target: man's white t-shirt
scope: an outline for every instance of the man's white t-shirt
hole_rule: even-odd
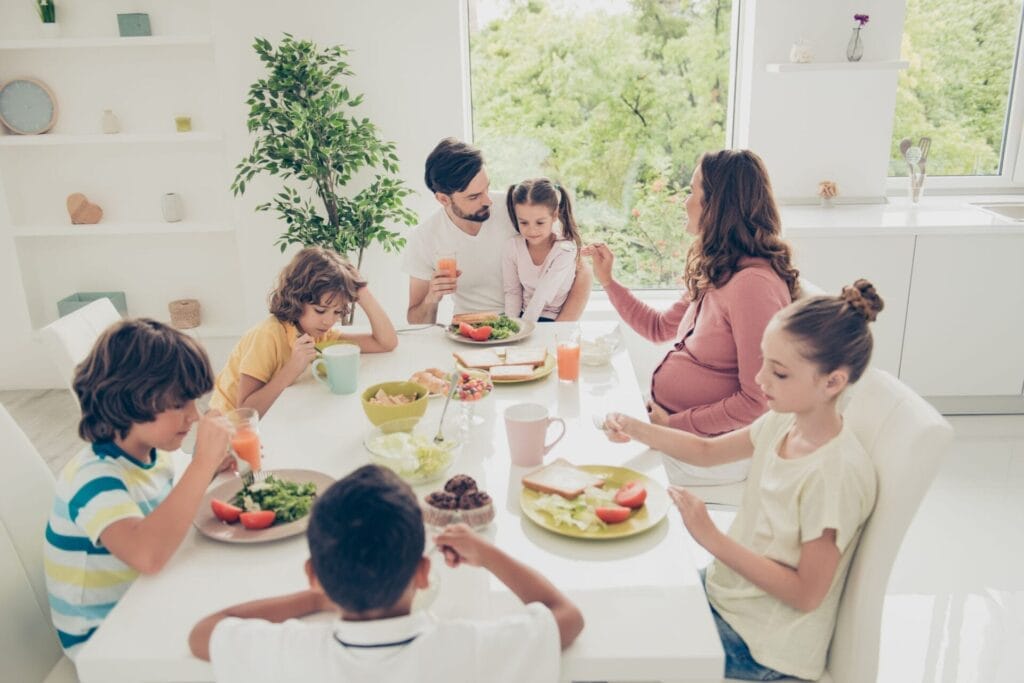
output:
[[[313,623],[291,620],[277,625],[263,620],[228,618],[218,623],[211,636],[210,653],[217,683],[279,683],[286,680],[307,683],[369,683],[400,682],[488,683],[556,682],[560,673],[560,636],[552,611],[539,603],[530,603],[524,611],[489,621],[438,621],[425,612],[389,619],[355,622],[338,620]]]
[[[507,212],[505,194],[491,193],[490,217],[482,225],[477,235],[472,236],[459,229],[451,220],[442,207],[415,228],[409,238],[404,252],[403,271],[412,277],[423,280],[431,280],[439,254],[454,253],[461,273],[453,299],[455,313],[491,311],[499,312],[504,310],[502,270],[502,252],[504,243],[516,233]]]

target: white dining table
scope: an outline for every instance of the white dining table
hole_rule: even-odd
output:
[[[561,457],[577,464],[619,465],[639,471],[664,485],[666,478],[660,455],[638,444],[611,444],[592,421],[611,410],[643,414],[642,397],[628,353],[620,349],[604,367],[582,366],[578,382],[560,382],[556,373],[531,382],[501,384],[473,409],[485,422],[470,429],[449,473],[469,473],[493,498],[497,517],[483,533],[506,552],[540,571],[569,595],[582,611],[587,625],[575,643],[563,653],[561,678],[568,681],[721,681],[724,655],[690,551],[692,541],[674,508],[658,524],[640,535],[614,540],[583,540],[561,536],[536,525],[519,510],[520,478],[530,469],[511,466],[502,415],[505,408],[519,402],[541,403],[566,423],[566,435],[551,451],[545,461]],[[239,602],[305,588],[303,564],[308,554],[304,535],[262,544],[228,544],[207,538],[192,530],[168,565],[158,575],[140,576],[79,654],[77,665],[81,683],[193,682],[213,680],[210,664],[191,657],[187,644],[188,631],[204,615]],[[356,395],[334,395],[308,373],[283,392],[260,424],[265,469],[306,468],[340,478],[370,460],[362,441],[371,427]],[[511,592],[484,570],[470,567],[448,568],[434,555],[434,600],[428,607],[440,618],[483,618],[524,608]],[[405,378],[426,367],[454,368],[452,352],[464,348],[436,327],[403,332],[396,352],[361,356],[358,386]],[[541,324],[520,346],[544,346],[554,354],[556,334],[567,332],[567,323]],[[424,421],[438,421],[444,399],[431,399]],[[583,337],[593,337],[609,327],[605,323],[583,324]],[[415,488],[420,497],[443,486],[443,480]],[[446,422],[462,408],[453,401]]]

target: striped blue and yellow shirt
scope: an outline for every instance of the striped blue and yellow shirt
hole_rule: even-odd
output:
[[[58,478],[54,503],[45,534],[44,565],[52,619],[62,646],[69,657],[73,657],[131,585],[139,573],[109,552],[99,540],[103,531],[114,522],[147,516],[166,498],[173,485],[173,466],[170,454],[154,450],[149,464],[141,464],[112,442],[101,442],[84,449],[65,466]]]

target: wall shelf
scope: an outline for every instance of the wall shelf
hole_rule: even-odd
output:
[[[102,134],[60,134],[22,135],[0,135],[0,147],[80,145],[152,144],[212,143],[222,141],[222,135],[206,132],[188,132],[186,133],[134,133]]]
[[[766,63],[766,71],[770,73],[798,73],[832,71],[898,71],[908,68],[910,62],[895,60],[888,61],[835,62],[787,63]]]
[[[118,37],[94,37],[16,40],[0,40],[0,50],[41,50],[64,49],[121,48],[154,47],[180,47],[212,45],[212,35],[166,35],[164,36]]]
[[[178,223],[156,222],[116,222],[81,225],[64,224],[60,225],[20,226],[12,226],[11,235],[21,238],[40,238],[58,236],[72,236],[81,237],[123,235],[151,235],[234,232],[232,225],[183,221]]]

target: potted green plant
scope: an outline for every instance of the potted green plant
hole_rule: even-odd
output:
[[[43,34],[48,37],[55,37],[59,30],[56,20],[56,8],[53,0],[36,0],[35,2],[38,14],[42,23]]]
[[[367,119],[355,116],[352,110],[362,102],[362,95],[353,95],[339,79],[353,74],[345,60],[349,51],[338,45],[320,50],[313,42],[288,35],[275,47],[265,38],[257,38],[253,45],[268,74],[251,85],[247,101],[249,107],[248,128],[256,137],[250,152],[236,167],[236,176],[231,186],[235,196],[245,193],[247,183],[259,172],[298,182],[285,185],[271,201],[256,206],[256,211],[275,211],[286,227],[276,241],[283,252],[289,244],[316,245],[334,249],[361,266],[365,250],[376,241],[388,252],[399,251],[406,240],[388,226],[394,222],[413,225],[418,217],[404,205],[403,199],[412,192],[397,175],[399,167],[393,143],[380,140],[376,126]],[[376,174],[362,189],[350,196],[343,190],[363,168]],[[296,188],[296,184],[304,185],[305,193]]]

